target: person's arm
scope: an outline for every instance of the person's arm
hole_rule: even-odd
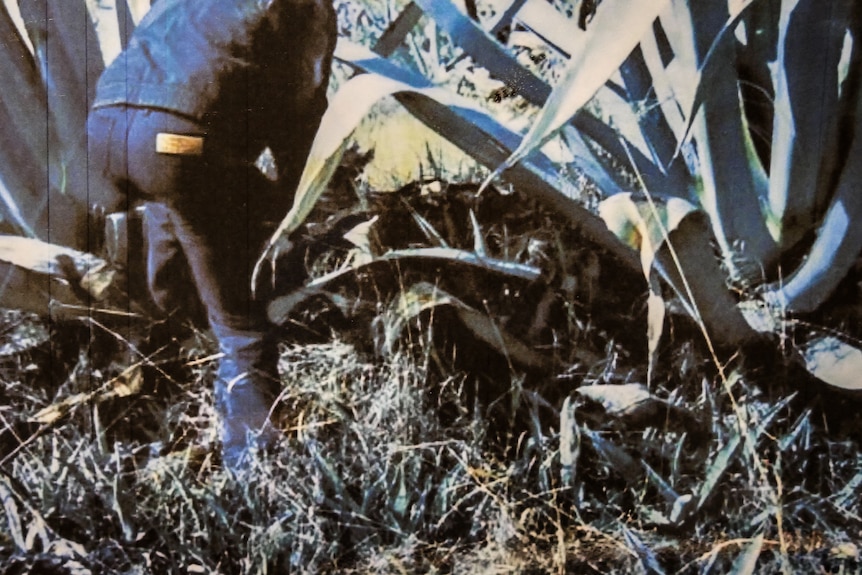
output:
[[[271,107],[268,144],[273,153],[278,173],[278,186],[287,194],[293,194],[304,166],[312,143],[327,105],[326,96],[336,38],[336,16],[330,0],[315,0],[299,1],[293,0],[284,11],[273,31],[282,49],[270,52],[270,81],[274,93],[273,100],[266,104]]]

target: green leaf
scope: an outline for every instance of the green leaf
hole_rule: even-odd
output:
[[[631,530],[623,525],[623,533],[627,546],[635,553],[647,575],[664,575],[665,572],[659,563],[654,551],[650,548]]]
[[[682,198],[669,198],[661,202],[652,202],[642,196],[638,200],[633,193],[619,193],[604,200],[599,204],[598,213],[613,233],[625,243],[639,252],[645,279],[649,280],[654,258],[661,247],[668,239],[670,232],[676,230],[682,220],[698,208]]]
[[[698,491],[694,511],[701,509],[723,477],[727,470],[739,454],[742,443],[742,436],[738,429],[734,428],[731,435],[725,444],[716,455],[712,463],[708,468],[705,480]]]
[[[610,464],[613,469],[631,485],[638,482],[642,479],[644,473],[640,466],[626,451],[606,440],[599,434],[583,426],[582,434],[589,438],[590,442],[599,454]]]
[[[694,205],[680,198],[654,199],[649,196],[639,198],[632,194],[626,193],[614,195],[600,203],[599,213],[611,231],[626,244],[639,251],[643,274],[651,288],[651,306],[648,327],[649,343],[653,352],[657,348],[663,325],[663,307],[660,303],[659,290],[653,283],[652,272],[654,268],[673,289],[691,316],[711,340],[723,346],[734,347],[754,337],[756,333],[748,324],[726,286],[726,276],[712,252],[713,237],[702,214]]]

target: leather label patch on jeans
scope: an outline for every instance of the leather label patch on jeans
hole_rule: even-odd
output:
[[[194,156],[199,156],[203,155],[204,147],[204,138],[201,136],[192,136],[168,133],[158,133],[156,136],[156,152],[163,154]]]

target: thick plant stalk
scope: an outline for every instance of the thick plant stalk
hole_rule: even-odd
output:
[[[688,308],[688,312],[708,335],[714,346],[721,349],[736,349],[757,338],[758,334],[748,323],[737,306],[737,302],[727,288],[726,277],[713,252],[714,239],[708,222],[702,213],[694,212],[681,221],[676,229],[669,232],[669,238],[674,251],[666,244],[661,247],[655,256],[655,266]]]

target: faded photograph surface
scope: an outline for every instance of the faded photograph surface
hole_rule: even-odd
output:
[[[845,0],[1,0],[0,22],[0,574],[399,573],[860,573],[862,536],[862,259],[862,108],[862,4]]]

